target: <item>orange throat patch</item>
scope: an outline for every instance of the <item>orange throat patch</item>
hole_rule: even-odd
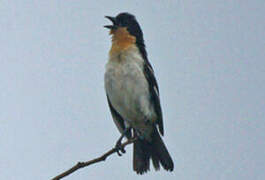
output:
[[[119,53],[127,49],[136,43],[136,38],[130,34],[127,30],[127,28],[123,27],[119,27],[119,28],[115,30],[111,30],[110,33],[112,36],[112,44],[110,52],[110,54],[114,54]]]

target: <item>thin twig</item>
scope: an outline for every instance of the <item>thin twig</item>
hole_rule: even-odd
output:
[[[115,147],[113,148],[101,156],[92,160],[84,162],[79,162],[71,168],[62,173],[55,177],[50,180],[59,180],[71,174],[79,169],[83,168],[90,165],[101,161],[105,161],[107,158],[109,156],[114,153],[118,151],[119,150]],[[121,145],[122,149],[123,148],[128,145],[136,141],[136,138],[133,138],[128,140],[122,144]]]

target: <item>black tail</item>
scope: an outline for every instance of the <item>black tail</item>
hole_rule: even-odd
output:
[[[138,139],[134,144],[133,159],[133,168],[137,173],[138,174],[142,174],[146,172],[150,169],[150,158],[152,159],[153,165],[156,171],[160,169],[160,163],[164,169],[168,171],[173,171],[174,167],[173,161],[172,160],[167,149],[158,132],[156,128],[152,136],[152,140],[153,141],[149,142],[145,140]]]

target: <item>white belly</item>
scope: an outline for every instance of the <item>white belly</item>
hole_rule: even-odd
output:
[[[126,59],[128,60],[122,62],[118,61],[109,61],[106,66],[105,81],[105,86],[106,92],[112,105],[117,112],[123,117],[125,121],[133,127],[141,128],[139,127],[144,125],[142,124],[146,121],[154,120],[155,113],[151,104],[150,105],[149,87],[142,70],[141,63],[139,60],[134,61]]]

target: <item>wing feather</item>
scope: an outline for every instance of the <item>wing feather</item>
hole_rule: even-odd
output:
[[[124,120],[119,113],[115,110],[110,101],[108,95],[107,96],[108,103],[113,119],[115,124],[120,132],[121,133],[123,133],[125,130],[126,129]],[[127,139],[128,138],[131,138],[131,131],[128,131],[126,134]]]
[[[158,85],[156,79],[154,75],[154,73],[153,69],[151,65],[146,58],[144,66],[144,73],[149,85],[150,97],[150,99],[153,105],[158,118],[157,121],[158,126],[160,134],[163,135],[164,133],[163,122],[161,106],[160,104],[159,91]]]

